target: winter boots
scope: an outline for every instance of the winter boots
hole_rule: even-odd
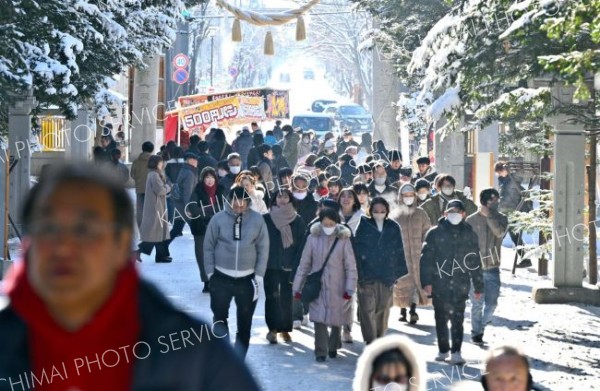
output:
[[[275,331],[269,331],[267,334],[266,338],[269,342],[271,344],[277,344],[277,332]]]
[[[416,304],[412,303],[410,307],[410,321],[407,317],[407,309],[405,308],[401,308],[401,316],[399,320],[401,322],[409,323],[411,324],[415,324],[418,322],[419,318],[418,314],[416,312]]]
[[[400,322],[408,323],[407,314],[406,308],[401,308],[401,317],[399,319]]]
[[[483,331],[481,334],[475,335],[472,336],[472,343],[479,346],[483,346],[485,343],[485,341],[483,341]]]
[[[419,317],[417,313],[416,312],[416,303],[412,303],[410,309],[410,324],[416,324],[419,319]]]

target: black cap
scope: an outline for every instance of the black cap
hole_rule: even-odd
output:
[[[419,178],[415,183],[415,187],[416,191],[417,191],[422,188],[425,188],[430,189],[431,185],[430,186],[430,182],[423,178]]]
[[[184,160],[193,159],[198,160],[198,156],[195,154],[191,152],[186,152],[183,157],[184,157]]]
[[[314,166],[319,169],[322,170],[324,170],[332,164],[332,163],[327,157],[323,156],[322,156],[315,161]]]
[[[446,211],[450,211],[449,210],[454,208],[458,209],[463,212],[465,211],[465,207],[463,202],[461,200],[455,199],[450,201],[449,201],[446,207]]]
[[[410,177],[412,174],[412,169],[410,166],[406,166],[401,168],[400,168],[399,172],[401,176],[403,176]]]
[[[358,166],[357,171],[358,169],[358,174],[362,174],[371,173],[372,171],[372,169],[370,165],[366,164],[361,164],[363,165]]]
[[[331,199],[327,198],[322,198],[319,202],[319,206],[322,207],[334,209],[337,212],[339,212],[340,208],[340,204],[337,202]]]
[[[352,133],[349,129],[345,129],[343,133],[343,135],[352,135]]]
[[[425,156],[421,156],[423,157],[419,157],[416,162],[418,166],[420,164],[425,164],[430,165],[431,163],[430,159],[427,157]]]
[[[402,154],[397,150],[390,150],[388,153],[388,159],[391,161],[402,160]]]

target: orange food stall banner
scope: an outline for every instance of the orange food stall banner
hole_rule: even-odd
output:
[[[220,125],[233,125],[239,123],[246,123],[250,120],[259,120],[265,118],[263,99],[259,97],[234,96],[183,108],[179,111],[180,122],[187,131],[192,131],[195,129],[204,130],[212,124],[216,123]]]

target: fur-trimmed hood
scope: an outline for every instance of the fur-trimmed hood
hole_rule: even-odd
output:
[[[352,234],[350,230],[351,229],[349,229],[343,225],[339,224],[338,223],[334,232],[337,238],[342,239],[346,238],[346,239],[350,238]],[[315,236],[319,236],[323,234],[322,227],[320,222],[316,222],[310,229],[310,233]]]
[[[398,349],[403,353],[412,366],[412,370],[409,391],[426,390],[426,367],[424,362],[417,354],[417,346],[406,337],[399,335],[387,335],[374,341],[366,347],[357,362],[357,367],[353,383],[352,391],[367,391],[372,389],[370,380],[372,376],[373,364],[376,358],[383,353],[389,350]]]

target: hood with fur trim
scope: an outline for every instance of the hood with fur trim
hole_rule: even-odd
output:
[[[426,390],[426,367],[424,361],[417,355],[417,346],[406,337],[399,335],[387,335],[374,341],[370,344],[366,346],[357,363],[357,367],[353,382],[353,391],[367,391],[372,389],[371,382],[374,361],[383,353],[389,350],[398,349],[403,353],[412,366],[412,373],[409,382],[409,391]]]
[[[339,239],[350,238],[352,234],[350,230],[350,229],[341,224],[337,224],[334,233]],[[323,234],[322,227],[320,222],[316,222],[310,229],[310,233],[315,236],[319,236]]]

